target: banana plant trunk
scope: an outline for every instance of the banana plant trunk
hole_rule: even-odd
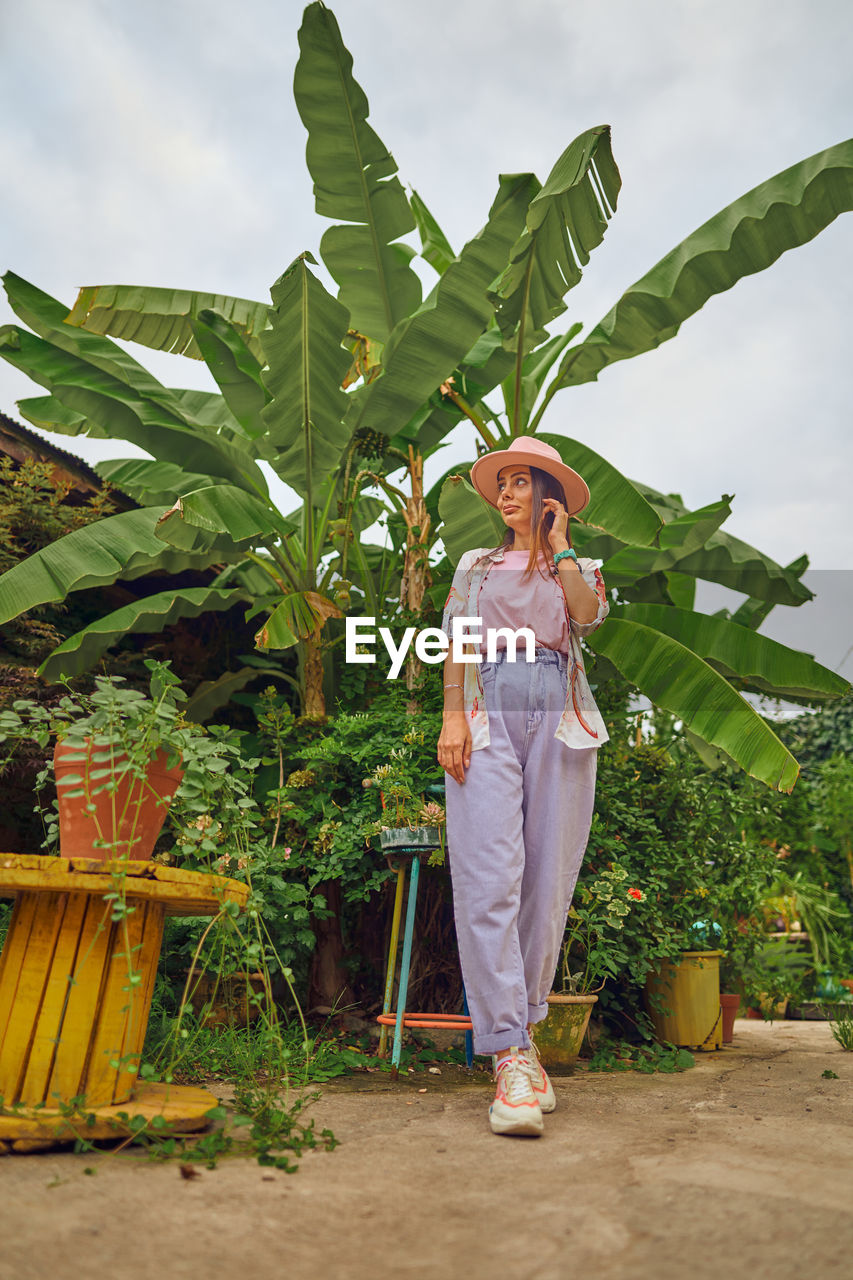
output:
[[[304,696],[303,715],[315,719],[323,719],[326,715],[325,699],[323,689],[323,667],[321,643],[318,636],[311,636],[303,641],[303,676]]]
[[[407,536],[401,587],[400,603],[405,610],[417,616],[421,613],[425,594],[432,581],[428,559],[431,520],[424,501],[423,486],[423,457],[420,453],[416,455],[410,444],[409,449],[409,470],[411,491],[406,500],[403,514],[407,530]],[[422,664],[411,649],[407,659],[406,674],[407,690],[412,691],[420,674]]]
[[[309,1010],[326,1014],[338,1013],[356,1004],[344,965],[344,947],[341,930],[341,914],[342,906],[340,880],[322,882],[318,887],[318,892],[322,894],[331,913],[325,919],[314,919],[313,925],[316,941],[309,982]]]

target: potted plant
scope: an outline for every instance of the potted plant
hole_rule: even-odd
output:
[[[180,761],[193,736],[201,731],[183,722],[177,705],[185,696],[168,664],[148,660],[150,683],[148,696],[127,687],[121,676],[96,677],[94,690],[89,695],[70,691],[51,708],[29,700],[19,700],[0,714],[0,743],[7,745],[7,760],[20,741],[36,742],[44,751],[56,736],[53,760],[56,780],[60,855],[67,858],[122,859],[146,860],[150,858],[171,802],[184,774]],[[39,779],[44,786],[46,773]]]
[[[747,1006],[747,1017],[769,1019],[784,1018],[790,1000],[799,1001],[803,995],[805,979],[813,969],[809,955],[783,937],[779,938],[766,938],[756,950],[742,970],[742,980]]]
[[[444,848],[445,808],[438,799],[428,799],[426,795],[442,788],[419,789],[411,767],[411,752],[404,746],[391,749],[388,761],[376,767],[369,779],[365,779],[363,785],[376,787],[379,791],[383,816],[369,826],[367,835],[378,835],[381,849],[387,854],[402,853],[414,854],[431,853],[430,863],[444,861]]]
[[[627,885],[628,873],[622,866],[614,865],[602,871],[592,883],[578,887],[568,916],[556,989],[547,997],[549,1009],[547,1018],[535,1027],[536,1046],[543,1063],[550,1072],[569,1070],[577,1060],[598,994],[608,977],[616,977],[626,960],[623,938],[624,923],[634,903],[644,901],[643,890]]]

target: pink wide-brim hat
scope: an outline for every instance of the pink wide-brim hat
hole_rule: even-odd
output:
[[[498,496],[498,473],[504,468],[514,463],[538,468],[556,478],[563,487],[566,495],[568,515],[573,515],[580,511],[588,504],[590,497],[588,486],[579,474],[563,462],[557,450],[545,442],[532,436],[519,436],[514,438],[508,448],[488,453],[482,456],[473,464],[470,475],[472,485],[485,500],[497,508]]]

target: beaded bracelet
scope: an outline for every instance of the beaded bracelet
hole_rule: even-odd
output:
[[[554,565],[557,566],[560,561],[566,558],[570,558],[574,560],[575,564],[579,567],[577,553],[571,548],[567,548],[554,555],[553,560]]]
[[[448,683],[443,686],[445,691],[449,689],[457,688],[462,689],[464,685],[455,683]]]

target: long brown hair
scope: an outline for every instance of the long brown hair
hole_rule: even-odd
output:
[[[543,499],[552,498],[562,503],[564,507],[569,508],[564,488],[557,479],[547,472],[534,466],[530,466],[532,494],[531,519],[531,545],[528,562],[524,574],[524,579],[528,579],[537,569],[541,572],[537,562],[540,550],[544,555],[546,562],[550,562],[552,555],[548,538],[554,519],[554,514],[543,507]],[[512,549],[516,535],[512,529],[507,528],[500,548],[506,550]],[[566,536],[569,546],[572,546],[570,523],[567,522]]]

